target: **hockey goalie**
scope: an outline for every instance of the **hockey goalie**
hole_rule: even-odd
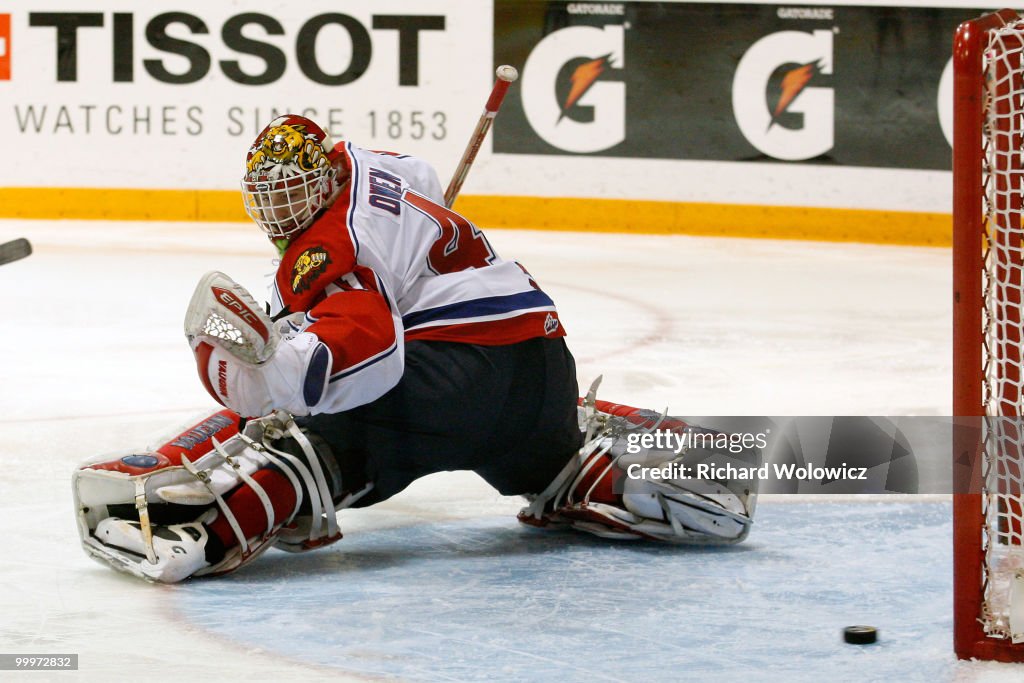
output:
[[[702,544],[737,543],[749,533],[756,500],[756,480],[686,477],[699,463],[758,465],[757,448],[651,447],[643,434],[703,431],[671,417],[597,400],[597,382],[581,400],[573,360],[555,304],[520,263],[500,258],[477,226],[446,207],[435,170],[418,159],[334,143],[321,127],[303,116],[287,115],[270,122],[248,151],[242,191],[246,211],[279,250],[280,260],[265,309],[224,273],[210,272],[200,280],[185,315],[185,330],[203,386],[223,408],[142,449],[93,459],[76,470],[73,483],[79,531],[86,552],[106,564],[149,580],[166,583],[236,571],[270,547],[302,553],[340,540],[336,511],[385,501],[420,477],[440,471],[472,470],[503,494],[527,498],[518,520],[536,527],[569,527],[606,537]]]

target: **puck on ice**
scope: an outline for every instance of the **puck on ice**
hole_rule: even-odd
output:
[[[847,626],[843,632],[843,638],[846,643],[859,645],[875,643],[877,640],[877,630],[875,627],[863,625]]]

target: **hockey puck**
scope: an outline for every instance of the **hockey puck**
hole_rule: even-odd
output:
[[[847,626],[843,632],[844,641],[849,644],[854,644],[858,645],[871,644],[877,642],[877,630],[875,627],[863,625]]]

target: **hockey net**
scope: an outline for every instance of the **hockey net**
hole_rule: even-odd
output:
[[[1003,10],[963,24],[957,29],[954,52],[954,414],[973,417],[955,440],[954,553],[955,645],[958,656],[1024,662],[1024,622],[1017,603],[1024,601],[1024,496],[1024,430],[1022,426],[1022,358],[1024,283],[1024,232],[1022,228],[1024,181],[1024,21],[1013,11]]]

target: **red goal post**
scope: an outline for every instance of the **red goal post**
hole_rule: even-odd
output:
[[[959,25],[954,42],[953,240],[954,306],[953,408],[959,425],[954,434],[954,642],[958,657],[1006,661],[1024,661],[1024,453],[1024,430],[1020,429],[1022,410],[1022,306],[1024,290],[1024,227],[1021,222],[1024,180],[1024,20],[1012,10],[1002,10]]]

